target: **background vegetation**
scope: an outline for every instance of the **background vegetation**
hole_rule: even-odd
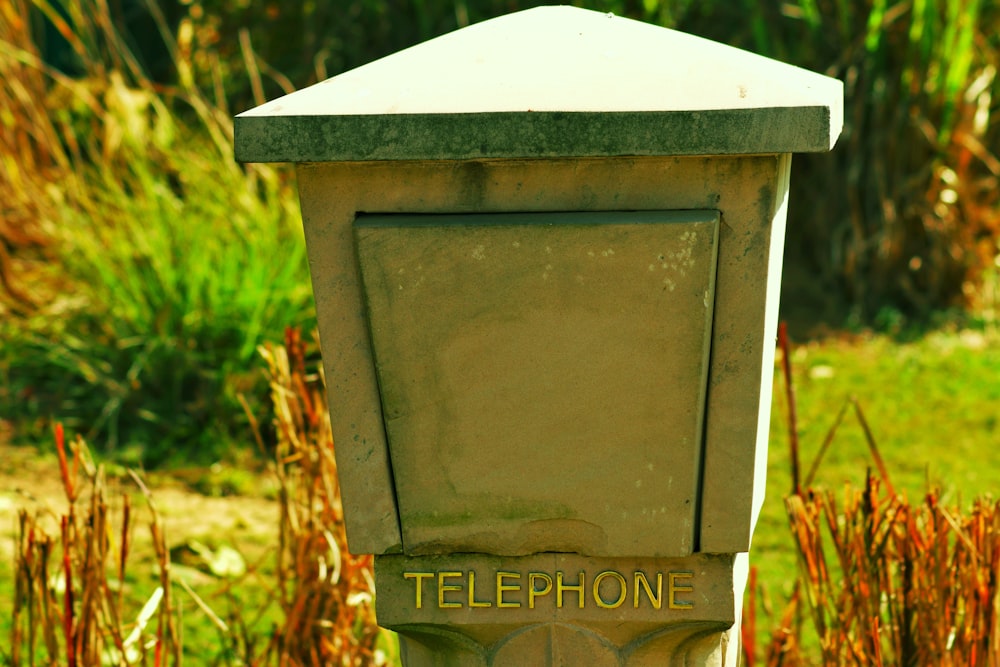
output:
[[[817,315],[842,319],[846,314],[865,324],[897,314],[925,320],[934,310],[969,304],[985,306],[979,285],[987,271],[994,273],[997,253],[1000,130],[995,120],[1000,60],[1000,6],[991,0],[804,0],[793,1],[585,0],[573,4],[674,27],[837,77],[846,83],[845,133],[833,155],[798,157],[790,214],[789,265],[810,280],[788,282],[808,289],[788,295],[794,305],[823,304]],[[237,109],[361,64],[461,26],[542,3],[529,0],[422,0],[416,3],[381,0],[288,4],[208,0],[175,7],[171,14],[182,30],[188,25],[194,53],[191,76],[207,87],[221,68],[229,98]],[[265,75],[257,86],[244,75],[250,58]]]
[[[394,635],[375,625],[372,556],[348,553],[322,375],[306,361],[306,345],[296,330],[288,330],[283,343],[262,348],[274,417],[275,443],[268,470],[254,478],[254,484],[272,487],[274,510],[257,542],[231,543],[231,536],[218,534],[184,540],[170,531],[168,517],[176,509],[134,471],[95,462],[83,438],[66,438],[61,423],[54,428],[58,470],[47,469],[61,482],[60,498],[34,499],[18,512],[11,576],[0,577],[0,664],[12,667],[63,665],[78,667],[194,664],[233,667],[367,666],[400,663]],[[184,521],[180,534],[199,522]]]
[[[293,185],[287,170],[232,163],[230,115],[254,104],[463,25],[540,3],[517,0],[347,0],[335,3],[285,3],[236,0],[0,0],[0,103],[3,217],[0,226],[5,345],[0,348],[0,415],[17,415],[17,433],[31,436],[56,414],[101,449],[154,464],[181,455],[209,460],[233,449],[234,435],[244,429],[240,400],[254,401],[263,386],[248,370],[256,346],[289,325],[309,326],[312,310]],[[1000,5],[987,0],[815,0],[752,2],[665,0],[594,0],[577,4],[683,29],[841,78],[846,83],[846,127],[838,149],[828,155],[798,156],[791,200],[784,307],[797,333],[825,322],[836,327],[872,324],[897,332],[964,307],[964,319],[995,323],[1000,221],[1000,123],[996,122],[1000,41]]]
[[[183,74],[196,55],[185,45],[184,30],[143,35],[144,43],[160,41],[175,58],[176,80],[164,83],[150,79],[120,33],[109,6],[82,0],[56,5],[2,1],[0,64],[3,133],[2,156],[7,177],[0,182],[5,209],[4,246],[21,263],[11,263],[8,315],[0,323],[1,414],[15,417],[18,432],[34,438],[54,415],[116,457],[156,465],[172,458],[190,463],[210,461],[227,452],[247,433],[241,400],[259,405],[266,392],[260,374],[251,373],[258,344],[279,338],[286,326],[311,322],[312,302],[294,187],[286,173],[263,166],[241,167],[233,162],[231,120],[222,97],[212,99]],[[37,34],[63,47],[39,48]],[[48,62],[64,62],[72,77]],[[44,246],[30,255],[23,250],[28,245]]]

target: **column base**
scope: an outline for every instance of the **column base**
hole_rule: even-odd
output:
[[[693,666],[734,664],[738,648],[732,556],[696,554],[683,559],[592,558],[571,554],[539,554],[521,557],[502,557],[480,554],[414,557],[398,555],[377,556],[375,562],[378,623],[399,633],[403,662],[406,667],[491,667],[547,665],[586,666]]]

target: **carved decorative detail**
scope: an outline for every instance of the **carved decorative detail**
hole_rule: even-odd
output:
[[[510,626],[494,629],[507,632],[491,643],[483,644],[463,633],[436,626],[417,625],[394,628],[399,632],[404,664],[410,667],[523,667],[527,656],[536,656],[536,665],[587,665],[591,667],[628,667],[653,666],[688,667],[724,664],[728,645],[728,627],[723,623],[703,622],[683,623],[653,630],[624,645],[618,645],[596,630],[578,625],[552,622]]]

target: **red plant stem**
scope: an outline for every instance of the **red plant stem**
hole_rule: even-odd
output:
[[[64,588],[64,612],[63,621],[66,644],[67,667],[76,667],[75,643],[73,635],[74,605],[72,588],[73,584],[68,532],[68,518],[64,514],[61,519],[61,527],[63,546],[63,564],[65,581]]]
[[[880,633],[879,622],[879,616],[874,616],[871,621],[872,625],[870,634],[871,634],[873,656],[873,665],[876,667],[883,667],[884,664],[881,653]]]
[[[55,439],[60,468],[61,475],[65,491],[70,502],[74,502],[74,490],[65,452],[64,431],[62,423],[56,423],[55,428]]]
[[[752,566],[749,571],[748,592],[747,598],[748,602],[746,618],[742,624],[741,630],[744,659],[743,663],[744,667],[753,667],[756,663],[756,638],[757,634],[756,623],[756,602],[757,580],[757,566]]]
[[[24,554],[29,567],[33,565],[34,559],[33,559],[35,539],[35,527],[33,522],[29,527],[27,541],[27,547]]]
[[[895,498],[897,494],[890,480],[888,470],[881,456],[871,429],[857,400],[853,400],[854,409],[858,420],[862,428],[871,454],[875,462],[889,495]]]
[[[786,401],[788,406],[788,421],[790,456],[792,480],[792,493],[801,496],[799,446],[797,427],[797,419],[796,404],[791,367],[791,353],[786,322],[780,322],[778,329],[778,344],[782,352],[782,365],[785,382]]]
[[[126,563],[129,545],[130,507],[129,497],[125,494],[123,500],[123,518],[122,522],[120,552],[119,556],[118,581],[122,584],[125,580],[125,575]],[[118,606],[121,610],[124,586],[120,585],[118,589]]]

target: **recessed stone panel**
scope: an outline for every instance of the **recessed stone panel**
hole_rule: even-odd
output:
[[[512,555],[554,551],[613,556],[685,556],[694,548],[719,219],[717,211],[360,216],[354,227],[400,516],[405,553],[483,552]]]

